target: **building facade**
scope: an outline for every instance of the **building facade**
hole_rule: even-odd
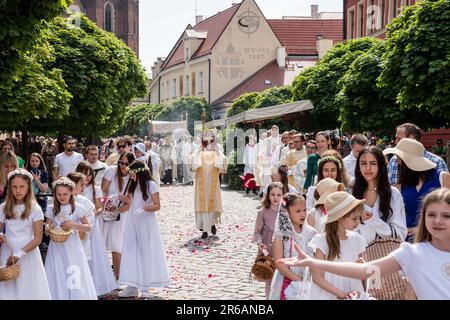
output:
[[[386,35],[386,25],[399,15],[404,8],[415,4],[417,0],[343,0],[344,20],[344,37],[346,40],[369,36],[384,39]]]
[[[82,11],[91,20],[95,22],[100,28],[113,33],[120,39],[124,41],[136,54],[139,58],[139,1],[135,0],[74,0],[70,8],[76,12]]]
[[[239,95],[248,92],[257,92],[272,87],[291,83],[295,76],[306,67],[314,64],[322,54],[336,43],[342,41],[342,17],[321,17],[317,11],[317,16],[305,17],[288,17],[272,20],[266,19],[254,0],[245,0],[204,20],[199,17],[195,26],[188,25],[166,58],[158,58],[152,68],[151,103],[169,103],[184,96],[202,97],[212,105],[216,119],[224,116],[226,110]]]

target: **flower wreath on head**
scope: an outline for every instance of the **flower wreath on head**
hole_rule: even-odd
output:
[[[57,186],[67,186],[73,189],[74,189],[76,185],[75,184],[73,181],[68,178],[64,177],[61,178],[57,180],[53,183],[53,189],[56,189]]]
[[[318,166],[319,166],[324,162],[334,162],[339,169],[342,170],[342,168],[340,160],[334,156],[328,156],[321,158],[318,162]]]
[[[150,172],[149,168],[148,166],[144,166],[146,167],[142,167],[137,169],[132,169],[129,167],[127,167],[127,171],[131,174],[136,174],[140,172],[144,172],[146,171]]]
[[[27,177],[32,181],[33,181],[33,177],[31,173],[24,169],[18,169],[11,171],[7,176],[7,180],[10,181],[13,177],[18,175],[22,176],[26,176]]]

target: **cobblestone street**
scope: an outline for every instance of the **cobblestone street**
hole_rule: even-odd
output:
[[[250,270],[257,251],[256,245],[251,242],[256,216],[256,207],[260,202],[253,196],[247,196],[244,191],[222,190],[223,209],[222,222],[218,227],[217,236],[210,235],[207,239],[200,239],[201,232],[195,228],[193,186],[175,185],[161,187],[161,209],[158,214],[158,218],[160,225],[172,282],[170,286],[161,290],[151,290],[151,299],[264,299],[264,284],[254,280],[249,281]]]

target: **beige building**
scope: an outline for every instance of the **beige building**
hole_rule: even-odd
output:
[[[259,91],[275,86],[290,84],[293,79],[303,68],[314,64],[319,57],[319,53],[332,47],[334,43],[342,40],[342,18],[338,19],[325,20],[318,17],[311,18],[295,17],[272,20],[266,19],[254,0],[243,0],[242,2],[202,21],[200,17],[194,27],[188,25],[167,57],[158,59],[152,68],[153,81],[151,86],[150,101],[154,103],[169,103],[184,96],[203,97],[214,107],[216,119],[224,116],[226,110],[235,98],[246,92]],[[296,39],[305,36],[305,32],[289,30],[301,23],[314,25],[316,20],[320,20],[319,31],[307,29],[307,37],[314,39]],[[332,27],[338,33],[331,38],[323,35],[324,25],[328,25],[328,21],[333,21]],[[287,34],[294,34],[294,39]],[[305,48],[305,40],[309,41]],[[317,34],[321,36],[318,42]]]

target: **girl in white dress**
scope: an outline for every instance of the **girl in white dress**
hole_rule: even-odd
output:
[[[400,191],[389,183],[386,161],[381,149],[375,146],[370,146],[361,150],[357,159],[357,163],[355,169],[355,182],[353,188],[353,195],[358,199],[365,199],[364,210],[362,216],[362,222],[356,230],[369,242],[375,240],[377,236],[382,237],[392,237],[400,239],[401,241],[405,240],[408,231],[406,221],[404,202]]]
[[[117,165],[110,166],[105,171],[102,182],[102,191],[105,197],[109,197],[114,206],[118,207],[119,215],[117,221],[112,221],[104,222],[103,219],[99,219],[99,228],[100,230],[107,249],[112,252],[112,256],[115,278],[118,279],[120,272],[120,266],[126,216],[126,202],[130,199],[126,196],[129,183],[129,176],[127,168],[135,159],[134,153],[128,152],[124,152],[119,157]]]
[[[32,183],[33,177],[29,172],[23,169],[18,169],[8,173],[8,189],[5,202],[0,207],[0,231],[5,227],[5,234],[0,232],[0,242],[1,247],[0,266],[9,265],[18,261],[20,265],[20,274],[18,278],[0,283],[0,299],[11,300],[50,300],[51,296],[41,256],[38,247],[42,240],[44,216],[42,210],[35,199],[32,187]]]
[[[159,188],[153,180],[148,167],[143,163],[139,161],[134,161],[129,168],[131,182],[128,196],[133,198],[126,222],[119,283],[128,286],[125,290],[119,293],[119,296],[123,297],[138,296],[138,289],[142,290],[144,295],[152,288],[168,286],[170,281],[159,225],[156,215],[156,211],[160,210]]]
[[[321,260],[351,262],[361,261],[363,253],[367,244],[363,237],[357,233],[352,231],[359,225],[364,201],[355,199],[351,194],[343,191],[331,193],[326,199],[325,206],[327,213],[325,225],[325,232],[315,236],[308,245],[314,250],[316,258]],[[362,282],[354,279],[339,276],[323,272],[319,270],[313,270],[313,283],[311,287],[309,298],[311,300],[328,300],[347,299],[354,292],[363,292]]]
[[[282,258],[287,258],[292,257],[295,252],[293,247],[296,243],[305,250],[312,252],[307,246],[316,233],[314,229],[305,223],[306,219],[306,206],[305,199],[300,195],[296,193],[286,193],[282,198],[276,222],[272,246],[272,250],[273,256],[276,261]],[[303,282],[311,280],[305,278],[305,268],[290,268],[282,264],[278,264],[272,280],[269,298],[271,300],[286,300],[285,291],[290,285],[297,281]]]
[[[362,264],[354,263],[339,263],[312,259],[299,248],[295,247],[298,257],[291,259],[287,259],[279,262],[294,266],[307,266],[315,270],[337,274],[342,276],[365,280],[382,275],[401,271],[411,284],[419,300],[450,300],[450,188],[440,188],[430,193],[424,198],[415,243],[403,242],[399,248],[383,258]]]
[[[91,258],[88,262],[91,271],[98,296],[104,295],[110,293],[118,287],[117,283],[114,276],[103,239],[98,226],[99,216],[101,214],[102,206],[101,200],[102,196],[101,189],[95,185],[94,174],[93,170],[86,162],[82,162],[77,166],[76,171],[84,175],[84,186],[83,195],[92,203],[94,213],[95,218],[93,219],[92,230],[90,234],[90,246]]]
[[[45,264],[45,268],[52,298],[56,300],[97,300],[97,296],[94,284],[83,247],[77,231],[90,232],[91,228],[88,219],[89,211],[79,203],[76,203],[73,192],[75,187],[74,183],[69,179],[64,177],[59,179],[54,183],[53,190],[54,197],[53,204],[47,206],[46,214],[50,229],[60,227],[67,231],[73,231],[65,242],[58,242],[50,241]]]

